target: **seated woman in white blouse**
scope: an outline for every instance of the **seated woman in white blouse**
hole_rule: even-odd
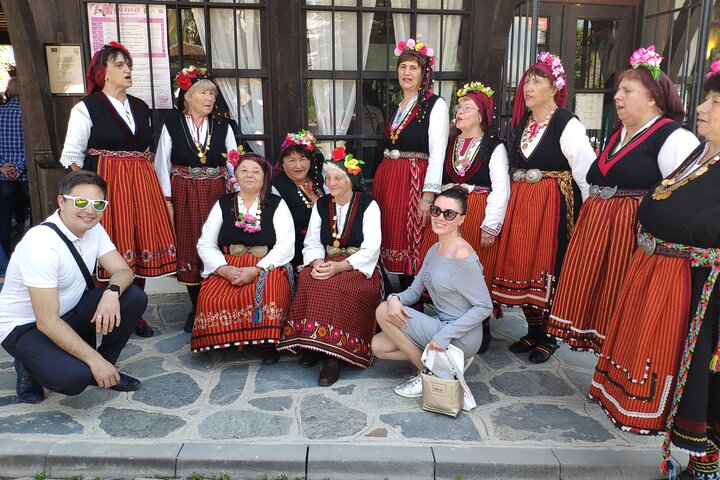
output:
[[[365,193],[358,160],[345,153],[343,146],[333,152],[333,160],[325,161],[324,168],[329,195],[319,198],[313,208],[303,249],[303,261],[305,265],[298,278],[298,288],[289,316],[283,328],[279,349],[306,349],[299,362],[302,367],[313,367],[323,355],[325,359],[319,378],[319,386],[333,385],[339,378],[340,360],[366,369],[373,359],[370,344],[376,328],[375,310],[381,301],[382,280],[378,265],[381,241],[380,210],[370,194]]]
[[[198,252],[204,267],[203,276],[207,277],[202,284],[198,299],[196,316],[192,331],[191,351],[200,351],[252,344],[262,344],[262,358],[265,365],[276,363],[280,357],[274,345],[280,338],[280,326],[288,314],[291,298],[292,269],[289,264],[294,254],[294,226],[289,209],[280,197],[270,193],[271,167],[265,158],[248,152],[240,157],[232,150],[227,157],[233,167],[239,191],[223,196],[213,207],[203,227],[198,246]]]

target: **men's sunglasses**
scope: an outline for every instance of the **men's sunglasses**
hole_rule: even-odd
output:
[[[92,208],[96,211],[101,212],[105,210],[109,203],[109,201],[105,200],[93,200],[82,197],[77,197],[69,195],[61,195],[68,200],[72,200],[75,208],[81,209],[86,209],[88,205],[92,205]]]
[[[434,205],[430,207],[430,215],[433,217],[438,217],[442,214],[445,220],[452,221],[456,216],[461,213],[451,209],[443,210]]]

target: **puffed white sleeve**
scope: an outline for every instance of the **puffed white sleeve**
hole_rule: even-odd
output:
[[[498,235],[502,228],[510,195],[510,182],[507,150],[503,144],[499,144],[494,150],[489,161],[489,170],[492,190],[488,196],[485,217],[480,228],[485,231],[494,236]]]
[[[224,255],[218,246],[218,236],[223,223],[222,214],[219,202],[216,202],[212,208],[203,226],[201,236],[197,244],[198,254],[203,262],[204,268],[201,276],[206,277],[213,273],[220,267],[227,264]]]
[[[69,168],[73,162],[82,168],[84,164],[88,142],[91,134],[92,122],[85,103],[81,101],[74,106],[71,111],[64,145],[60,160],[60,162],[65,168]]]
[[[596,156],[586,134],[586,129],[577,118],[572,118],[567,124],[561,136],[560,141],[561,150],[567,159],[572,171],[572,175],[580,190],[583,201],[587,199],[589,195],[589,185],[586,179],[587,172],[596,158]]]
[[[441,96],[435,103],[430,113],[429,118],[428,140],[429,142],[429,160],[424,182],[423,191],[437,193],[441,192],[442,170],[445,157],[449,134],[449,114],[448,105]]]
[[[164,196],[167,198],[171,198],[171,180],[170,182],[171,164],[172,140],[165,125],[164,125],[162,129],[155,154],[154,165],[158,180]]]
[[[276,243],[270,250],[267,255],[258,262],[257,266],[266,269],[273,267],[279,267],[288,264],[294,258],[295,242],[295,231],[293,219],[291,213],[284,200],[281,199],[277,207],[273,216],[273,222],[276,238]]]
[[[363,241],[358,252],[348,257],[347,260],[355,269],[363,273],[370,279],[377,265],[380,256],[381,238],[381,223],[380,210],[378,204],[373,200],[365,210],[363,218]]]
[[[321,218],[317,209],[317,202],[312,209],[306,235],[304,240],[303,255],[303,264],[306,265],[317,259],[324,259],[325,254],[325,250],[321,241],[320,235],[321,229]]]
[[[663,177],[667,177],[671,173],[696,149],[699,144],[698,140],[694,134],[682,127],[671,133],[665,141],[658,154],[658,166]]]

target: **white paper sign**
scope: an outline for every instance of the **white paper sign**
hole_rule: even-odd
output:
[[[604,94],[600,93],[577,93],[575,99],[575,109],[574,113],[578,116],[582,124],[589,130],[600,130],[602,127],[602,119]]]
[[[119,40],[129,51],[133,60],[133,86],[127,92],[142,99],[152,108],[154,98],[154,109],[172,109],[172,91],[170,79],[169,59],[167,39],[166,5],[119,4],[119,21],[114,3],[87,3],[91,46],[93,53],[110,41],[118,41],[118,23],[120,31]],[[150,58],[152,58],[152,85],[151,83]],[[149,24],[150,42],[148,40],[148,26]]]

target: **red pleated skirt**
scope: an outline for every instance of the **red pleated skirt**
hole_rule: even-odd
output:
[[[261,321],[257,323],[252,322],[256,312],[255,304],[256,286],[257,281],[251,284],[239,287],[234,286],[221,276],[212,274],[203,281],[198,300],[196,317],[192,333],[191,351],[201,351],[250,344],[277,343],[280,336],[280,326],[287,316],[291,301],[290,285],[285,267],[278,267],[269,272],[266,278],[262,296]],[[237,267],[255,266],[260,260],[249,253],[239,256],[225,255],[228,264]]]
[[[607,326],[614,311],[619,291],[636,245],[634,229],[636,213],[639,200],[633,197],[618,197],[605,200],[595,196],[584,203],[564,260],[548,324],[548,333],[569,344],[571,348],[599,353],[606,335]]]
[[[381,228],[382,232],[381,259],[386,270],[390,273],[414,275],[420,270],[420,243],[423,225],[420,224],[417,211],[421,195],[428,163],[427,160],[402,158],[398,159],[385,158],[380,165],[373,180],[373,196],[381,210]]]
[[[177,258],[175,234],[165,202],[152,162],[143,156],[133,157],[124,157],[100,155],[98,162],[98,173],[107,183],[109,205],[103,216],[101,223],[108,233],[111,239],[136,276],[141,277],[155,277],[173,274],[177,271]],[[98,277],[102,279],[109,279],[109,274],[99,266]]]
[[[201,235],[202,228],[213,206],[226,192],[224,176],[213,179],[189,179],[174,174],[171,179],[172,191],[172,200],[174,211],[175,230],[177,237],[177,281],[191,285],[199,285],[202,280],[201,274],[203,267],[197,251],[197,243]]]
[[[359,367],[366,368],[372,363],[371,341],[376,331],[375,311],[382,300],[382,280],[380,272],[377,268],[369,279],[363,273],[356,270],[343,272],[325,280],[317,280],[311,277],[311,268],[307,267],[301,271],[298,278],[298,289],[293,301],[287,320],[283,326],[281,340],[278,346],[279,350],[303,348],[319,351]],[[332,258],[331,260],[339,261],[345,258]]]
[[[513,183],[502,234],[500,235],[499,248],[491,292],[492,299],[502,305],[509,306],[533,306],[547,311],[552,301],[554,286],[554,273],[558,244],[558,227],[560,219],[561,195],[556,179],[543,178],[539,183],[531,184],[523,181]]]
[[[598,361],[590,388],[590,397],[599,402],[612,420],[621,428],[639,433],[650,434],[663,430],[671,405],[685,340],[687,336],[690,313],[691,274],[689,259],[657,255],[648,256],[643,250],[635,250],[618,297],[615,310],[607,327],[606,337]]]

